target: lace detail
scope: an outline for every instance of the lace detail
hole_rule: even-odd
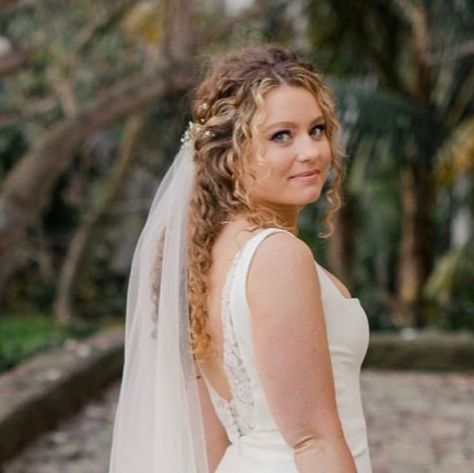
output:
[[[234,442],[241,436],[251,431],[255,425],[255,420],[253,415],[254,405],[251,382],[243,362],[233,328],[230,313],[230,292],[235,276],[236,263],[242,250],[234,258],[228,276],[224,285],[221,304],[224,351],[224,368],[233,397],[230,401],[221,397],[206,380],[216,413],[225,428],[230,441]]]

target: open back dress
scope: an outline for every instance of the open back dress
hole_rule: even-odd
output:
[[[203,375],[214,408],[225,429],[231,444],[226,450],[214,473],[298,473],[293,458],[293,451],[283,438],[274,420],[256,369],[252,343],[251,314],[246,296],[246,279],[251,260],[259,244],[270,234],[284,230],[277,228],[266,228],[251,236],[234,257],[223,286],[221,315],[224,345],[224,367],[233,397],[229,402],[220,396],[213,388],[208,379]],[[344,296],[324,270],[315,261],[315,269],[319,277],[323,309],[327,331],[331,363],[335,386],[337,407],[345,438],[354,459],[358,473],[372,473],[368,444],[366,425],[360,391],[360,368],[368,347],[369,337],[369,327],[366,314],[358,298],[348,298]]]

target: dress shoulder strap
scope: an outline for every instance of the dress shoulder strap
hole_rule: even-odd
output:
[[[252,339],[251,315],[246,294],[246,284],[248,271],[253,257],[260,243],[268,236],[277,232],[284,232],[288,233],[296,238],[294,234],[286,230],[275,227],[271,227],[262,230],[248,239],[242,247],[234,269],[235,272],[230,289],[229,308],[229,312],[232,325],[245,367],[251,375],[251,379],[258,380],[255,366]]]
[[[240,289],[245,289],[245,285],[250,264],[258,247],[266,237],[274,233],[280,232],[284,232],[289,234],[296,238],[295,235],[288,231],[277,227],[272,227],[270,228],[266,228],[260,231],[248,239],[241,248],[237,263],[235,280],[236,286],[243,285]]]

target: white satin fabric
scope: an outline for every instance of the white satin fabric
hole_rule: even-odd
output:
[[[250,262],[259,244],[271,233],[284,230],[276,228],[269,228],[260,231],[248,239],[235,257],[228,274],[222,298],[223,306],[224,349],[224,361],[233,396],[232,405],[218,396],[204,375],[204,379],[217,414],[223,424],[231,442],[214,473],[297,473],[292,451],[281,435],[274,421],[256,370],[252,346],[251,325],[251,316],[245,292],[245,283]],[[358,473],[372,473],[367,437],[366,426],[360,392],[360,367],[367,350],[369,338],[369,327],[366,314],[357,298],[345,298],[324,270],[315,261],[315,269],[319,276],[332,366],[335,384],[337,406],[346,440],[354,458]]]

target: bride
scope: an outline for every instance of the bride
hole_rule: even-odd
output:
[[[303,208],[319,199],[328,180],[325,196],[331,205],[324,219],[330,230],[332,216],[340,207],[339,191],[343,175],[342,154],[335,143],[338,125],[330,92],[310,63],[284,47],[272,45],[233,50],[214,60],[197,90],[193,108],[193,120],[183,140],[182,147],[158,189],[134,254],[127,296],[124,369],[113,434],[109,473],[371,473],[371,465],[359,383],[360,367],[368,348],[369,328],[364,309],[339,280],[315,261],[311,250],[298,236],[298,215]]]

